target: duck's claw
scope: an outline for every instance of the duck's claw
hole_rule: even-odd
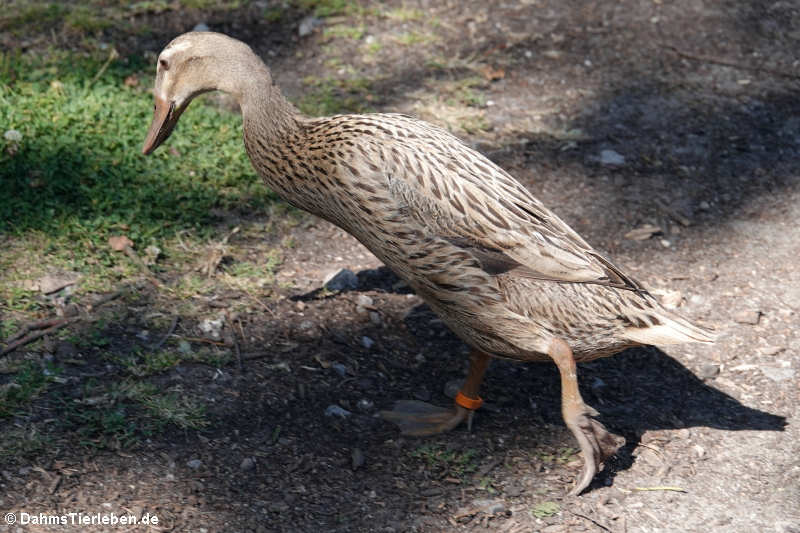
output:
[[[567,427],[571,430],[578,442],[582,453],[584,465],[582,473],[575,486],[570,492],[571,495],[578,495],[589,485],[604,461],[614,454],[625,443],[624,438],[611,433],[594,417],[598,413],[589,407],[583,409],[579,409],[574,412],[565,412],[564,416]]]
[[[397,425],[401,430],[401,434],[409,436],[429,436],[449,431],[457,426],[466,419],[470,411],[458,405],[450,409],[441,408],[424,402],[413,400],[403,400],[395,403],[394,409],[390,411],[381,411],[380,415],[384,419]]]

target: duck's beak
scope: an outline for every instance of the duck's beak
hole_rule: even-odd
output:
[[[142,151],[143,155],[148,155],[154,151],[160,144],[168,138],[176,124],[180,115],[180,111],[176,110],[174,102],[169,102],[159,97],[155,97],[155,104],[154,117],[144,143]]]

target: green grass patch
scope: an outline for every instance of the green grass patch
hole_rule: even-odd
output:
[[[44,59],[0,53],[0,133],[14,129],[22,135],[21,141],[0,136],[0,235],[15,237],[30,244],[35,260],[7,254],[2,259],[7,278],[16,269],[12,267],[15,260],[33,266],[41,264],[45,250],[46,262],[87,275],[89,286],[102,291],[111,284],[102,277],[115,275],[109,268],[129,263],[111,251],[106,241],[113,235],[124,234],[133,240],[137,249],[162,242],[184,229],[200,240],[210,237],[216,212],[258,213],[277,199],[258,179],[246,155],[241,138],[241,117],[201,101],[194,102],[183,116],[172,137],[154,154],[146,158],[139,152],[152,115],[152,99],[146,90],[127,87],[123,82],[126,76],[137,72],[144,85],[150,85],[151,67],[132,61],[115,60],[101,73],[106,57],[89,58],[59,53]],[[0,306],[28,312],[37,305],[29,291],[5,287],[0,293]]]
[[[24,409],[47,388],[47,384],[51,379],[37,362],[26,362],[17,372],[13,380],[0,386],[0,419],[9,417]],[[56,369],[48,369],[48,373],[52,375],[56,373]]]
[[[309,88],[297,104],[301,111],[311,116],[323,116],[348,113],[361,113],[371,111],[371,80],[360,78],[344,79],[307,77],[304,81],[305,85]]]
[[[536,518],[545,518],[554,516],[560,512],[560,507],[558,503],[549,501],[545,501],[538,504],[533,507],[530,511],[531,515]]]
[[[457,477],[461,477],[469,473],[475,472],[477,468],[477,453],[475,449],[459,450],[453,449],[440,444],[431,444],[429,445],[424,445],[410,452],[410,456],[424,461],[429,468],[443,474]]]

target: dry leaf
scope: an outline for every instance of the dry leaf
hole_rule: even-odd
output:
[[[133,243],[125,234],[120,236],[113,236],[109,238],[108,242],[111,248],[115,251],[124,251],[128,247],[133,247]]]
[[[505,73],[504,69],[500,68],[495,68],[489,65],[482,65],[479,70],[484,76],[488,81],[493,81],[502,79],[505,77]]]
[[[640,241],[646,240],[650,238],[654,235],[662,232],[662,228],[650,224],[646,224],[638,228],[632,230],[625,234],[625,238],[633,240]]]

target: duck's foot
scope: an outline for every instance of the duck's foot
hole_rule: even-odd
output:
[[[394,423],[399,426],[403,435],[416,436],[427,436],[442,433],[453,429],[466,419],[470,430],[474,412],[482,403],[477,393],[489,361],[489,355],[474,350],[471,355],[468,375],[463,386],[457,396],[455,406],[451,409],[446,409],[423,402],[411,400],[398,401],[392,411],[381,411],[381,416],[386,420]]]
[[[395,403],[394,409],[390,411],[384,411],[380,413],[382,418],[399,426],[401,434],[409,436],[429,436],[445,432],[454,428],[470,416],[473,411],[464,408],[457,404],[451,409],[446,409],[423,402],[412,400],[403,400]]]
[[[586,405],[583,401],[578,388],[576,369],[576,365],[572,352],[568,345],[562,339],[553,339],[548,353],[557,365],[561,374],[562,397],[562,414],[566,424],[578,441],[584,461],[583,470],[574,488],[570,491],[570,495],[577,495],[589,485],[604,461],[615,453],[619,447],[624,444],[624,439],[607,431],[605,427],[595,418],[598,414],[594,409]]]

